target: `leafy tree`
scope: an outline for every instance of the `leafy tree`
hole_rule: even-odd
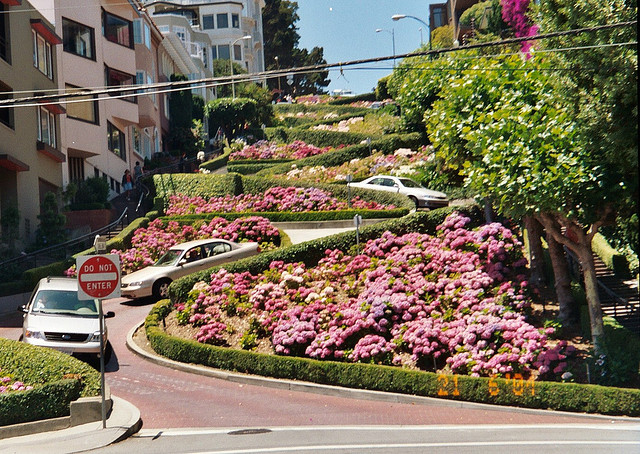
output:
[[[201,139],[198,135],[198,130],[194,125],[194,106],[193,95],[189,89],[171,92],[170,97],[170,117],[171,119],[168,140],[170,148],[177,154],[185,152],[192,157],[198,150],[198,144]],[[189,79],[181,74],[173,74],[170,81],[185,81]]]
[[[221,127],[227,138],[232,138],[241,134],[245,126],[253,124],[257,121],[257,104],[255,100],[247,98],[219,98],[208,103],[206,107],[207,114],[209,117],[209,129],[210,137],[214,137],[218,127]]]
[[[61,243],[67,240],[68,236],[65,229],[66,217],[60,213],[56,196],[53,192],[47,192],[44,197],[41,208],[41,213],[38,217],[40,223],[35,233],[36,239],[33,248],[38,249]]]
[[[213,60],[213,73],[214,77],[221,77],[230,76],[231,74],[230,60],[222,59]],[[227,97],[232,97],[232,85],[229,83],[224,83],[226,84],[217,86],[215,90],[218,98]],[[233,61],[233,74],[235,75],[247,73],[246,67]],[[237,94],[240,87],[245,86],[251,82],[235,82],[234,87]]]
[[[296,22],[300,19],[297,14],[298,3],[294,1],[282,0],[266,0],[263,15],[264,55],[267,70],[274,70],[320,64],[325,64],[322,47],[314,47],[310,52],[306,49],[299,49],[298,46],[300,37],[297,31]],[[325,88],[329,83],[327,70],[314,73],[295,75],[294,82],[291,87],[292,93],[297,95],[326,93]],[[267,81],[269,88],[273,90],[278,88],[278,78],[272,78]],[[280,83],[280,89],[289,90],[288,85]]]
[[[3,243],[7,244],[9,248],[13,248],[15,242],[19,237],[19,224],[20,220],[19,211],[15,204],[9,204],[3,208],[0,214],[0,223],[1,239]]]
[[[106,179],[102,177],[93,177],[84,180],[78,183],[74,195],[70,208],[73,210],[92,209],[100,209],[110,207],[110,203],[108,202],[109,190],[109,185]],[[68,187],[66,191],[73,190],[73,188]],[[73,184],[72,182],[69,186]]]
[[[249,123],[255,126],[260,126],[264,124],[266,126],[272,126],[274,119],[274,114],[272,104],[272,99],[271,92],[267,89],[260,86],[254,83],[247,83],[242,85],[241,85],[237,92],[240,97],[253,99],[256,103],[256,118]]]

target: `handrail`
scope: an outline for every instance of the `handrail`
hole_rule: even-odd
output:
[[[14,265],[35,258],[35,257],[61,249],[65,249],[76,244],[81,243],[102,233],[109,232],[119,224],[124,224],[124,221],[128,213],[128,207],[126,207],[118,218],[118,219],[101,228],[76,238],[29,253],[26,253],[20,256],[1,262],[0,263],[0,268],[7,265]]]

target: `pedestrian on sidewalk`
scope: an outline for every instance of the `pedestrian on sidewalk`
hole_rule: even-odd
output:
[[[126,169],[122,178],[122,187],[128,201],[130,200],[131,191],[133,188],[133,178],[129,170],[130,169]]]
[[[143,170],[141,166],[139,161],[136,161],[136,163],[134,167],[134,182],[136,189],[139,195],[141,193],[141,189],[143,173]]]

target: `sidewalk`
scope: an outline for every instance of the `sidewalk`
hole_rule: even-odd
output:
[[[139,410],[128,402],[112,395],[113,407],[106,422],[106,428],[102,428],[102,420],[60,430],[51,430],[40,432],[35,434],[2,439],[0,443],[0,454],[16,454],[20,453],[39,454],[51,454],[77,452],[100,448],[122,440],[139,431],[142,426],[142,422]],[[45,431],[51,423],[50,420],[26,424],[40,424]]]

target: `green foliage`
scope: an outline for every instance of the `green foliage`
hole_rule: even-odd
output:
[[[21,342],[0,338],[0,369],[15,379],[35,387],[63,379],[66,374],[79,375],[82,385],[80,393],[81,397],[95,396],[99,394],[100,388],[100,373],[89,365],[71,356],[55,350],[35,346]]]
[[[376,95],[374,91],[373,92],[358,94],[359,95],[340,97],[335,98],[331,97],[327,104],[336,106],[356,104],[360,102],[371,102],[376,100]]]
[[[274,116],[273,107],[271,101],[272,97],[270,91],[254,83],[249,83],[241,86],[237,91],[239,97],[253,99],[256,103],[256,115],[254,120],[249,123],[256,127],[261,127],[262,125],[269,126],[274,123]]]
[[[367,134],[346,132],[315,130],[307,129],[305,124],[305,128],[293,128],[289,129],[281,128],[266,128],[265,132],[267,136],[268,140],[275,140],[282,143],[289,143],[298,140],[320,147],[331,146],[335,147],[345,144],[353,144],[361,142],[371,136]]]
[[[444,375],[393,367],[359,363],[353,364],[285,356],[269,355],[246,351],[223,348],[169,336],[160,328],[157,313],[162,310],[157,306],[171,304],[165,300],[155,305],[145,321],[146,333],[152,347],[156,352],[170,359],[186,363],[200,364],[215,368],[278,378],[291,379],[355,388],[503,405],[616,415],[640,416],[640,390],[610,388],[592,385],[579,385],[571,383],[534,382],[533,386],[501,378],[492,379],[463,376]]]
[[[194,107],[193,95],[190,90],[175,91],[170,93],[170,116],[171,120],[168,138],[169,148],[179,154],[185,152],[189,156],[194,155],[201,147],[201,142],[202,138],[200,129],[197,123],[194,123],[194,119],[201,121],[202,117],[194,118],[194,114],[200,114],[199,109],[199,101],[196,101],[196,107]],[[174,74],[170,76],[172,82],[189,80],[186,76],[181,74]]]
[[[431,34],[431,44],[433,49],[448,48],[453,47],[453,31],[451,25],[443,25],[445,26],[438,27],[433,30]]]
[[[267,70],[278,70],[282,68],[289,68],[320,64],[326,64],[322,47],[315,47],[310,51],[298,47],[300,37],[297,31],[296,23],[299,19],[297,12],[298,6],[297,2],[285,0],[266,0],[262,13],[264,44],[264,62]],[[276,78],[267,79],[268,87],[273,90],[281,88],[297,95],[312,93],[323,93],[325,87],[329,84],[327,71],[305,74],[297,74],[291,87]]]
[[[599,358],[592,358],[591,367],[593,379],[599,384],[609,386],[622,386],[630,384],[636,386],[640,383],[640,339],[611,317],[604,317],[605,347],[604,352]]]
[[[210,137],[214,137],[219,126],[221,127],[227,137],[232,138],[241,135],[245,125],[255,124],[258,120],[258,104],[254,99],[244,98],[221,98],[209,102],[206,107],[207,114],[209,118],[209,133]]]
[[[1,241],[12,247],[14,242],[19,238],[19,227],[20,217],[18,207],[14,204],[6,204],[3,208],[0,214],[0,223]]]
[[[285,162],[291,162],[294,160],[288,160],[278,159],[276,160],[250,160],[232,161],[227,164],[227,168],[228,172],[233,172],[245,175],[255,174],[261,170],[272,167],[276,165],[281,164]]]
[[[381,101],[386,99],[391,98],[388,87],[388,85],[391,75],[379,79],[377,83],[375,91],[376,99]]]
[[[210,171],[214,171],[221,168],[226,166],[228,162],[231,151],[232,150],[228,149],[223,152],[223,154],[201,164],[200,167],[202,169],[206,169]]]
[[[55,194],[51,192],[47,192],[43,200],[41,208],[41,214],[37,216],[40,222],[36,232],[36,238],[35,243],[28,249],[33,250],[39,249],[61,243],[67,240],[68,237],[65,229],[66,217],[60,213],[57,200]]]
[[[157,198],[164,202],[168,201],[169,195],[178,194],[186,194],[190,196],[200,196],[206,198],[214,196],[223,196],[229,194],[237,195],[241,193],[242,183],[240,175],[232,173],[224,174],[201,174],[160,174],[154,175],[153,180],[157,196]]]
[[[109,190],[109,184],[105,178],[99,177],[91,177],[78,183],[73,203],[71,203],[70,208],[72,210],[99,209],[110,208],[110,203],[108,202]]]
[[[43,385],[32,390],[0,394],[0,426],[10,425],[66,416],[70,415],[70,403],[80,397],[81,384],[79,380],[73,379],[63,379]]]

